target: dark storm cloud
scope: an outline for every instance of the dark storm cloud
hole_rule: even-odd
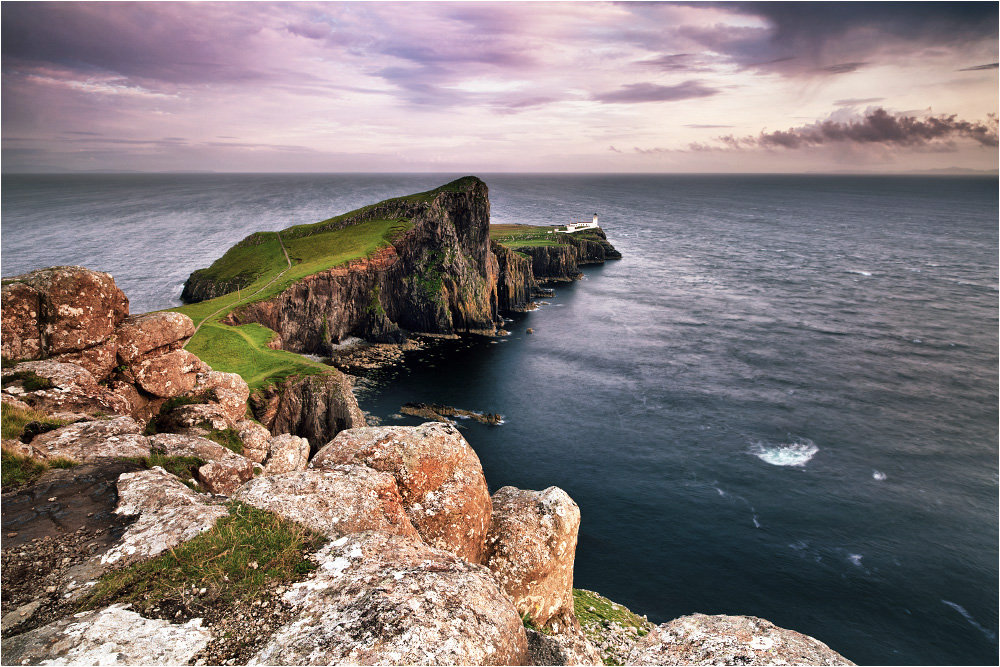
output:
[[[658,84],[646,83],[627,84],[617,90],[596,94],[592,99],[605,103],[637,103],[675,101],[712,96],[720,92],[716,89],[708,87],[697,81],[689,81],[673,86],[663,86]]]
[[[996,69],[1000,67],[1000,63],[990,63],[981,65],[963,68],[956,71],[972,71],[987,70]]]
[[[904,115],[893,115],[880,108],[868,112],[858,120],[843,122],[829,120],[783,131],[765,132],[756,137],[720,137],[719,140],[729,148],[752,148],[756,147],[797,149],[827,144],[847,143],[860,144],[878,144],[887,146],[920,147],[938,142],[959,139],[969,139],[985,146],[994,147],[998,145],[997,115],[990,115],[990,120],[986,123],[961,120],[954,115],[943,115],[920,118]]]

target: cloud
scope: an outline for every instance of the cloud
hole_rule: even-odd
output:
[[[868,63],[862,62],[848,62],[822,67],[818,69],[833,74],[840,74],[854,72]]]
[[[981,65],[963,68],[956,71],[971,71],[988,70],[1000,68],[1000,63],[990,63]]]
[[[997,115],[991,113],[987,122],[958,120],[956,115],[929,116],[922,119],[915,116],[893,115],[880,107],[866,112],[863,117],[848,121],[827,120],[782,131],[764,132],[755,137],[720,137],[719,141],[730,149],[757,148],[775,148],[798,149],[828,144],[864,144],[916,148],[930,146],[939,142],[967,139],[984,146],[993,147],[998,145]]]
[[[673,86],[665,86],[647,82],[623,85],[619,90],[595,94],[592,99],[604,103],[635,103],[677,101],[695,98],[701,98],[716,95],[719,91],[704,85],[697,81],[689,81]]]
[[[886,98],[878,97],[876,98],[852,98],[837,100],[833,102],[834,106],[843,107],[859,106],[866,104],[875,104],[884,101]]]

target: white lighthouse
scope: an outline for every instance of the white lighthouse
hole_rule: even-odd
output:
[[[595,211],[593,218],[593,226],[596,227],[598,226],[598,215]]]
[[[594,213],[592,222],[578,222],[568,223],[565,225],[565,229],[556,229],[555,231],[559,233],[570,233],[581,230],[594,228],[598,227],[598,214]]]

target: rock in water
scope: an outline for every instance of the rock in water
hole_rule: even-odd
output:
[[[486,544],[486,555],[483,562],[495,574],[503,589],[512,599],[519,614],[528,616],[535,625],[559,632],[576,625],[572,589],[575,554],[580,518],[579,506],[559,487],[550,487],[540,492],[503,487],[492,496],[493,516]]]
[[[525,630],[513,606],[486,569],[468,563],[450,553],[403,538],[376,533],[359,533],[339,539],[318,552],[319,568],[314,578],[294,585],[283,598],[297,610],[294,620],[279,630],[264,649],[248,662],[252,665],[320,665],[343,664],[434,665],[522,665],[530,663]]]
[[[853,665],[855,664],[812,637],[778,627],[768,621],[756,617],[694,614],[682,617],[661,625],[633,646],[626,664],[635,665]]]
[[[486,532],[489,528],[492,506],[479,458],[454,426],[437,422],[429,422],[417,427],[369,427],[344,431],[317,453],[312,462],[316,468],[351,462],[358,463],[392,474],[396,480],[409,519],[427,544],[452,552],[472,563],[481,563]]]

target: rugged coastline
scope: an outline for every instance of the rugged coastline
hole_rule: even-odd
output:
[[[77,267],[59,267],[3,280],[4,552],[3,663],[33,665],[45,660],[238,664],[664,664],[692,664],[706,660],[731,664],[852,664],[819,642],[750,617],[687,617],[656,627],[595,594],[573,589],[573,563],[581,515],[575,502],[560,488],[533,491],[504,487],[490,495],[476,452],[453,426],[435,420],[416,427],[366,427],[345,375],[320,363],[257,386],[189,351],[196,324],[185,313],[128,314],[128,301],[109,276]],[[270,316],[281,331],[267,345],[310,344],[317,323],[287,324],[297,298],[334,343],[361,333],[372,343],[411,332],[496,335],[500,313],[527,308],[541,281],[572,279],[576,265],[611,256],[602,243],[552,240],[544,274],[536,276],[533,246],[506,246],[490,240],[485,184],[466,179],[408,207],[410,225],[372,260],[361,258],[254,303],[238,305],[226,315],[239,332]],[[398,281],[393,266],[408,261],[425,280]],[[331,325],[330,309],[338,308],[355,324]],[[431,281],[437,263],[461,275]],[[375,220],[401,209],[382,206],[362,222]],[[25,473],[8,484],[9,469]],[[7,585],[16,581],[38,582],[33,587]],[[440,415],[445,406],[421,406]],[[402,296],[382,292],[399,286]]]

